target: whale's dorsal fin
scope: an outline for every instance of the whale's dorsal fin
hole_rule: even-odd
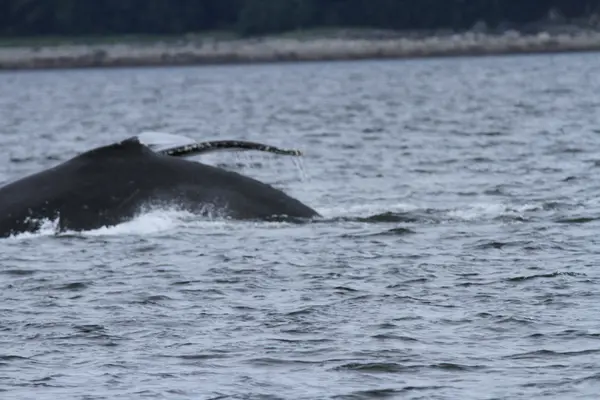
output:
[[[250,141],[230,140],[223,140],[203,142],[197,142],[190,138],[184,136],[153,132],[146,132],[137,136],[141,143],[147,146],[157,153],[177,157],[189,157],[201,154],[219,151],[229,151],[252,150],[267,152],[280,155],[286,155],[299,156],[303,154],[298,150],[288,149],[283,149]]]

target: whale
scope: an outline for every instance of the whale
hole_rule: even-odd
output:
[[[0,237],[7,237],[21,233],[38,231],[45,221],[54,221],[57,233],[68,231],[86,231],[117,225],[132,219],[149,207],[173,206],[201,216],[216,216],[238,220],[308,220],[320,216],[318,212],[273,186],[237,172],[203,163],[193,157],[216,151],[241,151],[254,150],[283,155],[301,156],[301,152],[247,141],[229,140],[198,142],[184,136],[156,133],[135,135],[121,141],[89,150],[53,167],[7,183],[0,187]]]

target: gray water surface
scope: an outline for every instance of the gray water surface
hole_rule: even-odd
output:
[[[306,152],[301,161],[255,153],[211,155],[201,159],[271,183],[318,210],[324,218],[309,224],[239,222],[197,217],[169,209],[152,211],[119,226],[89,232],[55,235],[51,225],[39,232],[0,240],[0,398],[5,399],[523,399],[597,399],[600,387],[600,238],[600,55],[563,55],[182,68],[9,72],[0,73],[0,182],[50,167],[81,152],[149,130],[182,134],[204,140],[224,138],[252,140]]]

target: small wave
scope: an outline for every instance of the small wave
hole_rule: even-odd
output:
[[[555,220],[556,223],[567,224],[583,224],[593,222],[598,220],[600,218],[594,217],[569,217],[565,218],[560,218]]]
[[[66,284],[60,286],[56,288],[57,290],[74,291],[80,291],[85,289],[89,287],[90,285],[89,283],[81,282],[74,282]]]
[[[600,337],[600,333],[596,332],[588,332],[583,330],[569,329],[565,330],[545,333],[537,332],[530,335],[527,337],[534,338],[549,338],[556,337],[562,340],[568,338],[572,339],[577,338],[588,338],[596,340]]]
[[[364,218],[358,218],[359,221],[364,222],[393,222],[410,223],[423,222],[428,219],[427,216],[422,213],[414,212],[404,212],[400,213],[388,212],[374,215]]]
[[[105,332],[106,330],[105,326],[101,325],[93,324],[87,324],[85,325],[75,325],[73,328],[80,331],[84,333],[90,333]]]
[[[4,275],[19,276],[26,276],[33,275],[39,271],[35,270],[17,269],[16,269],[8,269],[4,270],[0,270],[0,274]]]
[[[343,206],[327,208],[322,208],[318,211],[327,219],[347,218],[359,218],[365,215],[376,215],[390,213],[405,213],[417,210],[420,208],[416,205],[405,203],[385,204],[369,203],[367,204],[343,205]]]
[[[472,220],[485,219],[495,219],[500,218],[523,219],[523,214],[528,212],[538,210],[537,206],[529,204],[518,206],[512,206],[512,207],[502,203],[480,203],[467,206],[463,208],[458,208],[448,211],[448,216],[453,219],[472,221]]]
[[[508,278],[507,277],[506,281],[511,282],[521,282],[526,281],[543,278],[553,278],[567,276],[573,277],[576,276],[587,276],[584,274],[580,274],[572,272],[553,272],[555,273],[539,274],[532,275],[526,276],[519,276]]]
[[[354,215],[357,208],[356,206],[344,215],[342,214],[324,219],[325,222],[340,221],[371,223],[438,224],[448,221],[459,221],[472,222],[484,220],[492,220],[509,223],[527,222],[532,218],[526,214],[540,210],[540,207],[528,204],[520,206],[510,206],[503,204],[476,204],[452,209],[436,208],[423,208],[413,207],[409,210],[396,210],[392,209],[382,210],[380,212],[368,214],[366,216]],[[380,234],[388,235],[408,234],[407,228],[403,227],[398,231],[387,231]],[[376,207],[364,207],[363,209],[368,210]]]
[[[596,383],[600,381],[600,373],[594,373],[585,377],[579,378],[574,380],[573,382],[577,384],[586,383],[584,382]]]
[[[29,358],[16,355],[6,354],[0,354],[0,361],[7,361],[24,360],[28,360]]]
[[[567,351],[563,352],[543,349],[535,351],[515,354],[504,357],[510,359],[525,359],[546,358],[569,357],[600,353],[600,349],[590,349],[575,351]]]
[[[545,210],[555,210],[568,209],[574,206],[570,203],[558,201],[547,201],[542,204],[542,209]]]
[[[418,368],[414,366],[406,366],[401,364],[395,363],[380,362],[372,363],[359,363],[355,362],[342,365],[335,368],[337,370],[348,370],[364,372],[373,373],[396,373],[403,372],[412,371]]]
[[[499,202],[481,203],[466,204],[451,208],[423,207],[413,204],[402,203],[392,204],[379,204],[375,203],[332,208],[320,210],[325,222],[340,221],[371,223],[403,223],[434,224],[443,223],[447,221],[458,221],[473,222],[485,220],[512,223],[530,222],[536,213],[547,210],[549,205],[543,204],[529,204],[513,205]],[[550,207],[562,207],[564,204],[554,204]]]
[[[152,305],[161,305],[165,302],[171,301],[174,299],[170,297],[165,295],[148,295],[140,298],[131,302],[131,304]]]
[[[445,389],[447,386],[430,385],[432,386],[407,386],[396,389],[391,388],[385,389],[378,389],[355,391],[348,394],[334,396],[331,398],[338,399],[356,400],[371,399],[397,398],[408,393],[418,391],[429,391],[427,390],[435,391]]]
[[[371,373],[386,373],[415,372],[424,369],[436,369],[448,371],[466,371],[479,370],[485,368],[484,366],[474,365],[464,365],[452,363],[442,363],[427,365],[403,365],[398,363],[388,362],[366,362],[368,363],[353,362],[336,367],[335,370],[350,370]]]
[[[182,360],[193,361],[199,361],[215,359],[224,359],[230,356],[224,352],[220,352],[217,350],[211,353],[188,354],[174,355],[159,355],[160,357],[177,358]]]
[[[414,342],[418,342],[419,340],[415,338],[407,336],[398,335],[392,334],[377,334],[372,336],[372,338],[380,340],[393,340],[397,341]]]
[[[475,245],[475,249],[483,250],[494,249],[500,249],[514,247],[521,247],[531,243],[526,241],[511,241],[505,242],[494,240],[490,241],[484,240]]]
[[[267,357],[263,357],[261,358],[254,358],[246,361],[249,363],[256,366],[268,366],[291,365],[318,364],[322,364],[320,360],[310,361],[312,360],[288,359],[277,358]]]

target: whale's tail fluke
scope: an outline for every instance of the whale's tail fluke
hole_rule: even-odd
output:
[[[137,136],[139,141],[157,153],[177,157],[189,157],[201,154],[219,151],[230,151],[251,150],[267,152],[280,155],[299,156],[303,154],[298,150],[290,149],[282,149],[277,147],[249,141],[231,140],[224,140],[201,142],[197,142],[190,138],[184,136],[154,132],[146,132]]]
[[[303,154],[298,150],[288,149],[283,149],[254,142],[234,140],[221,140],[219,141],[214,141],[202,142],[186,145],[176,147],[160,151],[161,154],[182,157],[186,157],[211,152],[223,150],[251,150],[262,151],[282,155],[299,156]]]

